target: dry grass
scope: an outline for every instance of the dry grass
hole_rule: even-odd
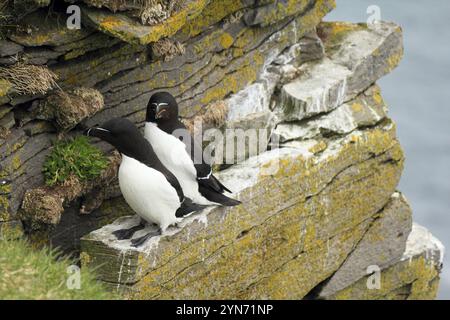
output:
[[[0,127],[0,140],[5,140],[11,132],[10,129],[4,128],[5,127]]]
[[[214,127],[215,128],[220,128],[225,124],[228,111],[228,104],[224,101],[220,100],[209,105],[204,113],[196,116],[190,119],[187,119],[183,121],[187,128],[193,134],[197,125],[201,123],[203,130]]]
[[[186,1],[187,0],[85,0],[86,3],[98,7],[106,7],[114,12],[127,10],[136,12],[136,15],[140,17],[142,24],[153,25],[161,23],[170,17],[176,12],[182,9]]]
[[[167,38],[158,41],[153,44],[152,45],[152,49],[154,54],[158,57],[162,57],[166,62],[170,61],[175,57],[181,55],[185,53],[185,49],[184,45],[179,42],[178,41],[174,42]]]
[[[23,200],[22,205],[23,212],[21,212],[22,218],[35,222],[54,225],[58,224],[60,220],[62,212],[64,211],[63,204],[63,199],[56,194],[49,192],[48,187],[43,187],[41,188],[37,188],[26,192]],[[32,219],[28,216],[28,215],[32,215]]]
[[[41,102],[39,113],[49,119],[54,119],[59,129],[66,131],[73,128],[83,120],[94,115],[104,107],[104,99],[101,93],[97,90],[90,88],[77,87],[67,92],[60,90],[56,91]]]
[[[23,95],[31,95],[44,94],[57,86],[56,79],[57,81],[58,76],[44,66],[27,65],[22,63],[18,63],[7,67],[0,67],[0,77],[9,81],[17,93]]]

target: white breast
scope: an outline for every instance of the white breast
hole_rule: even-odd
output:
[[[119,183],[122,194],[129,205],[134,211],[146,221],[158,224],[163,231],[169,226],[179,221],[175,215],[176,211],[180,206],[180,201],[176,191],[170,184],[162,173],[143,164],[135,159],[122,155],[122,161],[119,170]]]
[[[156,124],[147,122],[145,125],[145,137],[150,143],[159,159],[170,172],[176,176],[181,186],[186,197],[190,198],[194,202],[198,204],[207,205],[215,204],[203,197],[198,190],[199,189],[196,170],[190,156],[186,150],[185,144],[177,138],[170,134],[168,134],[157,127]]]

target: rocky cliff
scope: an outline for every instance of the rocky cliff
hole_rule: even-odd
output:
[[[101,281],[130,298],[143,299],[185,298],[314,299],[428,299],[436,297],[444,247],[423,227],[413,224],[410,206],[397,188],[405,159],[376,80],[392,71],[403,57],[402,28],[392,23],[357,24],[321,21],[335,5],[333,0],[181,0],[144,1],[88,0],[67,2],[30,0],[26,11],[15,1],[2,1],[0,63],[0,237],[26,236],[37,246],[49,244],[80,256],[83,265],[96,266]],[[143,247],[133,248],[128,240],[117,241],[111,232],[136,223],[136,218],[120,196],[115,175],[120,157],[99,141],[93,146],[76,138],[87,127],[113,117],[126,117],[142,126],[149,95],[162,89],[170,91],[179,100],[183,121],[195,132],[207,133],[208,129],[221,129],[208,147],[215,150],[217,174],[243,204],[233,208],[211,208],[186,218],[180,226],[159,237],[152,237]],[[68,4],[80,9],[81,29],[69,29],[66,22],[74,17],[65,12]],[[247,137],[242,145],[234,147],[236,131],[246,135],[252,129],[259,134]],[[223,150],[231,150],[232,161],[223,156]]]

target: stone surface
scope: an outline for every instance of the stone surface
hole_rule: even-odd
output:
[[[24,52],[24,58],[28,64],[39,65],[43,65],[47,64],[52,61],[55,62],[57,58],[62,54],[46,48],[42,48],[38,47],[39,48],[27,48]]]
[[[247,25],[252,26],[258,25],[261,26],[265,26],[273,23],[287,16],[294,15],[299,13],[303,11],[309,6],[314,3],[314,1],[306,0],[288,0],[286,1],[266,1],[266,4],[255,1],[258,6],[255,8],[253,8],[246,11],[244,19]]]
[[[216,164],[239,163],[266,150],[270,139],[273,138],[273,130],[277,124],[277,119],[271,108],[274,94],[277,87],[289,73],[292,68],[312,59],[319,59],[323,57],[323,46],[313,31],[299,41],[301,42],[284,50],[281,54],[277,55],[278,50],[272,50],[265,62],[264,68],[255,83],[249,85],[244,89],[224,100],[223,103],[227,106],[223,122],[220,126],[224,137],[216,138],[214,130],[209,136],[205,132],[205,140],[212,139],[213,148],[218,156],[214,159]],[[247,135],[248,139],[239,139],[245,144],[232,147],[226,144],[240,135]],[[203,117],[202,126],[208,126]],[[309,55],[302,56],[301,52],[308,52]]]
[[[442,243],[439,240],[432,236],[430,232],[420,225],[414,224],[406,245],[406,249],[401,260],[392,266],[381,271],[380,288],[368,289],[367,283],[372,283],[368,275],[350,286],[327,298],[332,299],[346,300],[351,299],[362,299],[371,300],[375,299],[392,300],[426,300],[435,299],[437,294],[439,281],[439,274],[442,267],[442,261],[444,250]]]
[[[0,40],[0,57],[5,57],[14,55],[19,53],[23,51],[23,47],[22,46],[10,41],[2,40]]]
[[[12,84],[8,81],[4,79],[0,79],[0,98],[2,102],[2,103],[6,103],[9,101],[3,102],[5,97],[5,99],[8,97],[6,97],[12,86]]]
[[[125,15],[119,14],[113,14],[106,11],[85,7],[82,8],[83,16],[93,25],[101,31],[118,38],[129,43],[145,45],[157,41],[162,38],[172,36],[184,26],[188,20],[195,18],[200,14],[209,1],[207,0],[191,0],[186,3],[183,9],[176,13],[161,24],[150,26],[143,25],[139,22]]]
[[[329,279],[320,292],[320,296],[324,297],[329,296],[351,285],[367,275],[367,268],[374,265],[384,269],[400,261],[405,251],[407,238],[411,231],[412,223],[412,216],[411,209],[402,194],[395,193],[389,202],[376,218],[356,247],[336,273]]]
[[[47,10],[39,10],[28,15],[20,22],[22,27],[16,29],[18,31],[8,34],[9,39],[23,46],[31,47],[48,46],[59,46],[80,40],[88,36],[92,31],[86,28],[82,28],[78,30],[69,30],[64,23],[59,23],[59,15],[51,15],[47,17]],[[45,23],[42,23],[42,17],[46,17]]]
[[[15,13],[20,17],[25,16],[30,13],[40,8],[49,6],[51,1],[52,0],[15,0],[14,2],[13,0],[13,5]]]
[[[403,50],[401,30],[397,25],[389,23],[380,23],[370,28],[366,25],[360,24],[323,23],[319,28],[318,32],[324,42],[327,53],[328,59],[320,63],[313,62],[302,65],[299,71],[301,75],[299,78],[283,87],[279,109],[279,117],[287,121],[294,121],[299,120],[330,111],[350,100],[382,76],[388,73],[397,66],[403,54]]]
[[[295,140],[305,140],[349,133],[359,127],[373,126],[387,117],[386,110],[387,108],[381,96],[379,87],[375,85],[371,87],[362,93],[353,100],[343,104],[332,111],[316,117],[308,121],[286,122],[278,124],[273,134],[274,137],[282,144]]]
[[[11,129],[15,124],[14,114],[15,113],[11,112],[11,108],[5,107],[0,107],[0,114],[3,113],[5,114],[3,115],[1,115],[0,118],[0,128],[7,129]]]
[[[403,197],[396,190],[404,162],[403,154],[376,81],[399,64],[403,52],[400,27],[384,22],[373,25],[320,21],[335,5],[334,0],[189,0],[183,9],[151,21],[152,26],[138,23],[143,13],[133,0],[67,0],[83,7],[82,30],[68,30],[63,22],[67,18],[61,3],[49,16],[46,8],[25,16],[18,28],[7,32],[0,53],[0,63],[8,64],[18,59],[24,64],[42,64],[58,76],[56,91],[37,94],[11,89],[13,81],[0,81],[0,237],[21,235],[21,216],[29,239],[36,246],[51,245],[71,254],[80,250],[83,264],[98,267],[99,278],[112,289],[132,298],[252,298],[296,299],[307,298],[432,298],[436,291],[443,249],[428,233],[415,226],[406,245],[412,215]],[[85,128],[115,117],[126,117],[142,127],[149,95],[160,90],[170,91],[178,100],[183,121],[191,128],[197,128],[196,120],[203,121],[202,127],[226,135],[213,143],[216,151],[229,148],[233,130],[257,129],[261,135],[232,151],[232,163],[214,167],[221,179],[244,204],[234,208],[212,208],[186,218],[179,228],[171,228],[167,234],[153,238],[141,248],[132,248],[129,241],[117,241],[110,232],[138,222],[121,196],[116,180],[97,181],[101,186],[78,192],[71,187],[56,219],[47,219],[51,210],[38,213],[35,205],[23,206],[24,195],[43,186],[42,165],[56,138],[78,136]],[[383,279],[382,289],[368,292],[366,268],[370,264],[380,265]],[[159,46],[164,43],[176,44],[177,52],[168,59]],[[80,98],[73,91],[80,87],[97,94]],[[40,224],[38,228],[32,228],[37,217],[58,225]],[[112,148],[102,142],[92,141],[107,154]],[[54,99],[60,92],[67,92],[69,99]],[[25,3],[46,3],[40,0],[29,0]],[[215,164],[227,160],[220,156]]]
[[[392,125],[388,124],[368,131],[358,131],[331,143],[321,155],[315,156],[306,150],[286,148],[272,151],[250,159],[243,164],[234,166],[219,175],[226,185],[233,186],[238,198],[245,204],[236,208],[218,209],[194,215],[184,221],[184,226],[164,236],[153,238],[143,247],[138,249],[132,248],[129,241],[116,241],[110,232],[136,222],[134,218],[126,218],[92,233],[82,240],[84,262],[93,265],[107,264],[107,268],[99,269],[101,279],[126,291],[135,298],[300,298],[307,294],[315,285],[333,274],[356,245],[394,191],[402,168],[403,156],[396,140]],[[303,279],[289,277],[293,270],[301,270]],[[314,273],[304,272],[305,268],[317,268]],[[289,188],[291,184],[296,184],[296,188]]]

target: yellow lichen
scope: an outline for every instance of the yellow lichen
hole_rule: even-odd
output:
[[[188,22],[183,28],[181,32],[189,37],[193,37],[201,33],[205,29],[218,22],[227,16],[243,8],[245,4],[240,0],[222,0],[218,1],[210,1],[209,3],[198,17]]]
[[[226,32],[222,34],[220,38],[220,42],[221,46],[225,49],[227,49],[231,47],[234,41],[233,37],[228,33],[227,34]]]
[[[355,102],[356,103],[352,103],[351,106],[352,110],[357,113],[362,111],[363,110],[363,106],[359,103]]]
[[[387,73],[390,72],[398,66],[403,57],[403,50],[400,51],[388,57],[387,62],[387,69],[385,70]]]
[[[8,81],[4,79],[0,79],[0,97],[2,97],[6,96],[8,92],[11,88],[11,83]]]

